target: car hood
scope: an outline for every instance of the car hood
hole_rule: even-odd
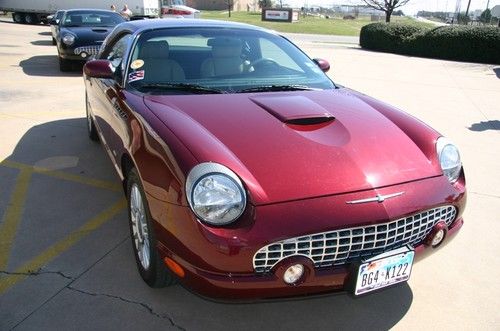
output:
[[[65,31],[74,34],[77,38],[75,43],[80,43],[83,41],[90,41],[102,43],[107,36],[113,29],[115,27],[62,27],[60,31],[60,35],[63,36]]]
[[[331,195],[382,187],[441,175],[433,147],[438,134],[414,118],[383,104],[346,89],[340,90],[217,95],[147,96],[143,99],[147,106],[186,146],[199,162],[216,162],[226,165],[241,177],[250,193],[253,203],[257,205]]]

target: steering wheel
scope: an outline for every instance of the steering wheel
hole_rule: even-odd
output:
[[[261,58],[252,62],[251,65],[254,69],[259,69],[273,67],[277,68],[281,66],[274,60],[270,58]]]

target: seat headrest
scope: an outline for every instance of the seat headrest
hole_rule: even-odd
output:
[[[236,38],[226,37],[220,37],[218,38],[214,38],[208,39],[207,44],[209,46],[241,46],[241,40]]]
[[[169,45],[167,41],[148,41],[142,45],[139,58],[168,58],[169,52]]]
[[[71,23],[75,24],[73,23],[77,23],[76,24],[82,23],[82,16],[71,16],[70,19],[71,19]]]
[[[223,38],[213,38],[208,40],[207,45],[212,47],[212,53],[213,57],[241,57],[241,52],[242,44],[240,39],[234,38],[225,37]]]

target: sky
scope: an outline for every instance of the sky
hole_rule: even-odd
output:
[[[419,10],[434,11],[445,11],[454,12],[457,0],[410,0],[408,4],[400,8],[406,15],[415,15]],[[309,6],[327,6],[345,4],[362,4],[362,0],[292,0],[286,1],[288,3],[295,6],[304,6],[305,4]],[[473,11],[477,9],[485,10],[488,2],[488,0],[471,0],[470,11]],[[461,11],[466,11],[468,0],[461,0]],[[500,5],[500,0],[490,0],[489,5],[490,10],[494,5]]]

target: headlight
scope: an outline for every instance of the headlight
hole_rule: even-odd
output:
[[[75,40],[75,36],[71,34],[65,34],[62,39],[63,43],[69,46],[73,44]]]
[[[215,163],[201,163],[193,168],[188,175],[186,182],[186,189],[187,199],[191,208],[198,218],[208,223],[215,225],[223,225],[228,224],[236,220],[244,211],[246,204],[246,193],[240,180],[234,172],[222,165]]]
[[[459,176],[461,171],[462,165],[458,149],[450,140],[444,137],[440,137],[437,141],[436,146],[438,156],[440,164],[444,174],[448,179],[452,184],[457,180]]]

